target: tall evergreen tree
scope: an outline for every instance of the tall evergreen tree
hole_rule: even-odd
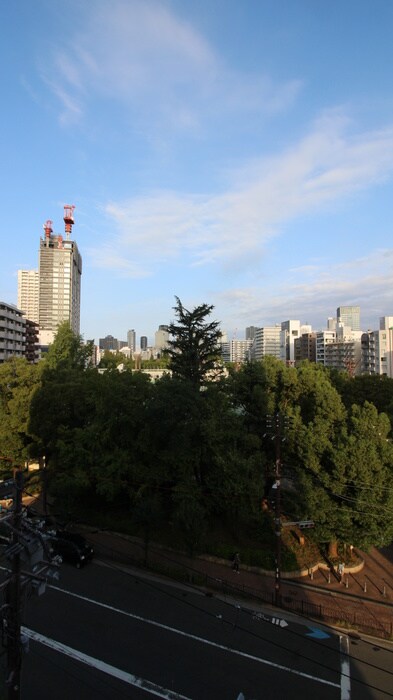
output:
[[[165,353],[169,358],[169,367],[172,371],[173,376],[188,381],[198,389],[208,381],[209,372],[218,371],[220,329],[218,321],[207,321],[214,307],[205,303],[196,307],[191,311],[185,308],[179,298],[175,296],[176,300],[175,313],[178,321],[170,323],[168,329],[171,337]]]

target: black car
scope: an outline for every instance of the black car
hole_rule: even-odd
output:
[[[60,555],[64,561],[70,563],[79,568],[87,563],[93,556],[94,552],[93,548],[86,540],[83,536],[77,533],[73,533],[63,530],[56,530],[50,539],[50,543],[55,553]]]

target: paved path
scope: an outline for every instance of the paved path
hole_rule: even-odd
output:
[[[366,564],[360,573],[344,575],[343,580],[340,584],[332,574],[329,578],[328,572],[320,570],[309,576],[287,580],[282,578],[280,589],[283,608],[335,624],[349,627],[384,638],[393,638],[393,546],[379,550],[372,548],[369,553],[358,552]],[[232,570],[231,563],[209,557],[189,557],[184,554],[150,544],[148,562],[151,568],[164,574],[210,590],[218,590],[221,594],[236,595],[273,604],[275,599],[274,577],[251,571],[241,565],[238,574]],[[86,535],[94,544],[98,555],[108,560],[144,566],[144,547],[139,540],[103,531],[94,531],[86,529]]]

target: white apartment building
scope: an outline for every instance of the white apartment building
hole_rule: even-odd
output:
[[[221,344],[221,349],[222,357],[224,362],[241,363],[245,362],[249,359],[249,355],[253,342],[251,339],[243,340],[232,339],[234,340],[223,342]]]
[[[18,270],[18,308],[22,310],[25,317],[34,322],[39,323],[39,275],[38,270]]]
[[[25,329],[26,321],[23,316],[23,312],[15,306],[4,302],[0,302],[0,364],[12,357],[23,357],[25,354]]]
[[[321,331],[316,331],[316,362],[325,365],[325,353],[326,347],[330,344],[334,343],[336,339],[336,330],[325,330]]]
[[[310,333],[312,329],[310,325],[301,325],[299,320],[289,320],[281,323],[280,344],[280,359],[288,365],[295,365],[295,340],[300,337],[304,333]]]
[[[380,329],[375,331],[369,331],[363,334],[361,340],[361,368],[363,373],[385,375],[393,379],[393,316],[380,317]]]

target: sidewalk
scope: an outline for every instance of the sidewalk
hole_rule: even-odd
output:
[[[310,576],[281,580],[280,588],[281,608],[335,625],[345,627],[387,639],[393,638],[393,546],[380,550],[373,548],[368,554],[358,551],[365,563],[361,572],[354,574],[345,574],[341,584],[326,571],[319,570]],[[241,565],[238,574],[232,570],[231,562],[207,556],[192,557],[151,543],[148,555],[148,568],[167,576],[210,591],[216,590],[225,595],[236,596],[273,605],[275,600],[275,577],[252,571]],[[144,567],[144,548],[141,540],[103,531],[96,531],[86,528],[86,537],[93,543],[98,556],[106,560]]]

